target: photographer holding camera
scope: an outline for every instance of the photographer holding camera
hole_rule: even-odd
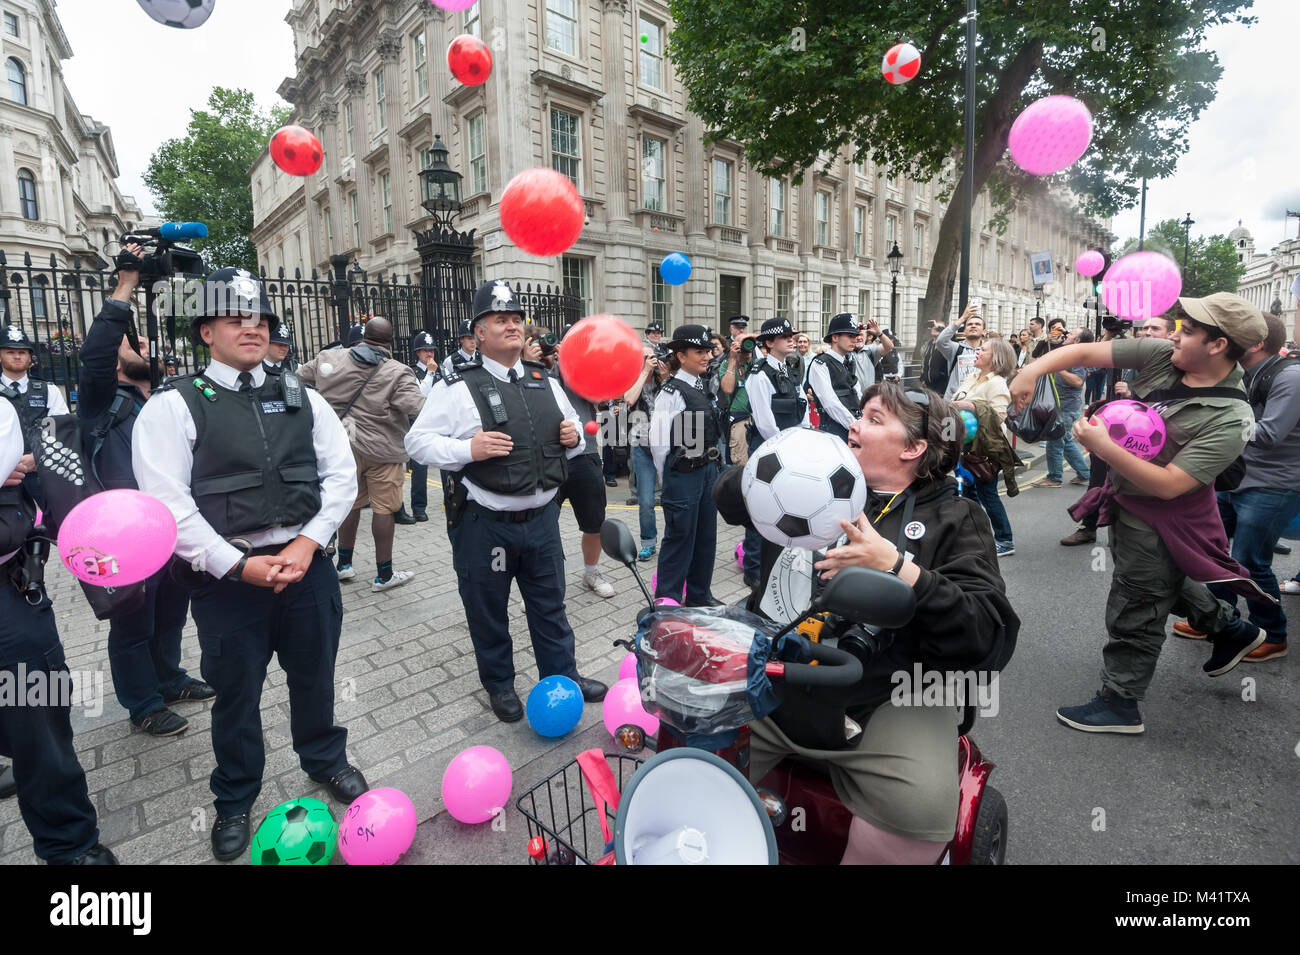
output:
[[[945,400],[950,400],[963,382],[974,372],[977,358],[985,336],[985,324],[980,312],[980,302],[976,299],[971,299],[955,325],[942,329],[935,341],[936,348],[946,359],[949,375],[944,395]],[[956,339],[958,335],[962,336],[961,340]]]
[[[627,407],[637,413],[627,429],[631,453],[631,473],[637,489],[636,500],[639,512],[640,546],[637,559],[645,563],[654,555],[658,540],[654,489],[658,478],[649,444],[648,427],[653,406],[661,385],[671,372],[666,357],[662,353],[666,346],[647,343],[643,347],[644,361],[640,377],[623,396]],[[642,493],[643,488],[650,489],[649,493]]]
[[[748,459],[747,423],[750,415],[745,383],[754,360],[757,343],[756,335],[747,332],[748,316],[738,315],[730,319],[731,342],[725,357],[718,370],[720,408],[728,412],[728,431],[727,440],[730,464],[744,467]]]

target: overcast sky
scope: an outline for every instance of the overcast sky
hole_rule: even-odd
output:
[[[58,0],[58,11],[75,54],[63,67],[78,108],[111,126],[122,174],[119,186],[151,212],[154,201],[140,178],[154,149],[165,139],[183,135],[191,109],[202,105],[214,85],[238,86],[252,90],[263,108],[279,102],[275,88],[294,71],[292,32],[284,21],[291,0],[218,0],[211,19],[200,29],[182,32],[152,22],[133,0]],[[1172,177],[1149,183],[1147,223],[1192,214],[1194,234],[1227,233],[1241,218],[1254,235],[1258,251],[1267,251],[1284,237],[1286,208],[1300,211],[1300,185],[1296,173],[1296,141],[1300,133],[1300,101],[1290,81],[1296,66],[1295,40],[1300,34],[1299,0],[1256,0],[1253,11],[1260,21],[1255,27],[1225,27],[1210,33],[1209,46],[1217,51],[1224,69],[1216,100],[1191,129],[1190,148]],[[1117,216],[1112,226],[1122,242],[1138,233],[1137,206]],[[1300,223],[1293,219],[1286,234],[1295,237]]]

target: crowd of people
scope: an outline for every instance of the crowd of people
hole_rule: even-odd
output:
[[[340,343],[301,363],[260,282],[239,268],[216,271],[190,331],[212,355],[205,369],[150,391],[150,368],[130,321],[140,250],[128,246],[119,260],[118,284],[85,338],[77,415],[98,438],[89,455],[103,488],[138,488],[166,504],[178,523],[175,557],[110,624],[109,658],[116,695],[140,732],[169,737],[187,729],[180,704],[212,702],[214,857],[227,861],[246,851],[265,760],[258,702],[273,653],[288,676],[293,747],[305,774],[345,805],[369,787],[346,753],[347,730],[334,722],[334,668],[362,510],[371,510],[376,594],[410,582],[414,570],[393,567],[395,525],[427,523],[429,469],[436,467],[468,636],[489,708],[504,723],[523,719],[507,608],[512,585],[521,593],[538,676],[568,676],[588,703],[603,700],[607,686],[579,672],[568,616],[560,507],[572,507],[580,536],[583,587],[603,599],[616,594],[599,567],[608,493],[625,467],[639,517],[639,561],[657,560],[655,598],[712,607],[719,518],[745,526],[743,572],[750,610],[760,610],[780,548],[762,539],[740,500],[738,473],[763,442],[790,428],[814,428],[847,445],[870,486],[866,512],[816,564],[819,578],[856,564],[898,575],[918,592],[917,620],[894,633],[852,693],[806,721],[777,717],[754,724],[756,761],[794,752],[827,761],[855,816],[846,861],[932,861],[951,834],[956,798],[933,783],[953,761],[956,713],[891,712],[880,692],[895,668],[999,668],[1011,654],[1019,626],[998,567],[1017,547],[999,484],[1014,496],[1020,459],[1007,420],[1049,375],[1065,433],[1046,444],[1047,474],[1030,487],[1061,489],[1067,461],[1086,493],[1070,510],[1081,526],[1060,544],[1088,544],[1107,525],[1114,559],[1100,691],[1090,703],[1058,709],[1060,722],[1079,731],[1135,733],[1170,614],[1187,617],[1174,632],[1211,643],[1207,674],[1286,656],[1286,623],[1271,563],[1282,532],[1300,512],[1300,361],[1282,357],[1283,325],[1232,294],[1180,299],[1172,313],[1146,320],[1133,338],[1117,323],[1097,342],[1091,330],[1036,320],[1008,340],[988,331],[974,301],[951,327],[935,322],[922,358],[922,385],[903,385],[895,334],[849,313],[834,315],[818,348],[785,317],[730,317],[726,336],[698,324],[646,327],[641,373],[620,398],[595,404],[566,383],[559,360],[567,331],[531,324],[510,282],[484,282],[448,356],[425,330],[410,341],[413,366],[395,359],[395,329],[385,317],[371,318]],[[110,864],[73,748],[67,705],[0,709],[0,751],[15,764],[0,777],[0,796],[16,792],[38,856],[54,863]],[[35,347],[13,326],[5,331],[0,427],[5,507],[20,515],[1,544],[20,538],[41,498],[40,422],[69,411],[58,389],[27,376]],[[60,668],[62,658],[51,605],[0,587],[0,667]],[[1133,396],[1157,407],[1169,428],[1165,447],[1149,462],[1125,451],[1091,417],[1098,400]],[[189,614],[197,624],[202,680],[180,668],[181,632]],[[882,781],[900,757],[917,770]],[[23,561],[11,556],[5,571],[18,582]]]

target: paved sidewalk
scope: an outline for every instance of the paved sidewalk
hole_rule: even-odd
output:
[[[355,556],[359,579],[343,584],[344,620],[336,673],[336,720],[349,730],[348,755],[374,786],[394,786],[409,794],[422,822],[408,860],[420,862],[526,862],[526,827],[513,799],[582,750],[609,743],[598,704],[588,705],[577,731],[558,741],[543,739],[524,722],[503,725],[493,715],[478,680],[451,561],[435,471],[430,482],[430,522],[397,528],[394,567],[418,572],[413,581],[393,591],[372,595],[366,583],[373,574],[373,546],[364,517]],[[101,837],[123,863],[210,863],[209,828],[214,819],[207,779],[213,767],[209,706],[183,703],[175,707],[191,724],[182,736],[159,740],[135,731],[114,696],[107,658],[108,623],[96,621],[74,579],[55,559],[48,566],[49,583],[69,668],[103,680],[102,713],[72,708],[75,742],[99,817]],[[560,516],[568,580],[567,609],[576,637],[579,671],[612,684],[625,651],[612,646],[613,639],[629,635],[644,599],[627,570],[602,557],[601,568],[618,593],[606,600],[583,588],[579,533],[570,507]],[[444,812],[439,790],[443,769],[463,748],[482,743],[502,750],[514,771],[514,788],[505,825],[462,826]],[[264,788],[253,810],[254,822],[284,800],[305,796],[329,799],[301,770],[290,744],[288,694],[283,672],[272,663],[262,698],[262,719],[267,749]],[[28,864],[36,861],[15,799],[0,801],[0,864]],[[720,522],[715,594],[730,603],[742,598],[744,587],[732,553],[742,533]],[[510,606],[520,696],[524,698],[537,678],[517,589]],[[627,505],[626,478],[609,491],[609,516],[624,521],[636,534],[637,508]],[[199,653],[192,621],[184,632],[183,665],[198,677]],[[656,562],[639,565],[648,584]],[[662,511],[657,516],[662,539]]]

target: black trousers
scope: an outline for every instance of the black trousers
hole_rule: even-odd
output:
[[[164,568],[149,581],[150,591],[143,606],[138,611],[110,619],[108,654],[117,699],[136,723],[164,707],[166,698],[180,692],[189,680],[187,672],[180,666],[182,632],[189,613],[189,593],[171,578],[168,568]]]
[[[470,505],[459,524],[450,533],[455,569],[482,685],[490,694],[513,688],[516,673],[508,617],[508,607],[512,580],[517,583],[523,601],[540,679],[550,675],[578,676],[574,654],[575,639],[565,611],[565,576],[563,547],[558,527],[559,507],[553,500],[528,522],[508,523],[492,519]]]
[[[411,504],[413,513],[426,511],[428,498],[428,467],[412,460],[410,464],[411,474]]]
[[[288,678],[292,744],[304,771],[312,777],[330,777],[346,767],[346,730],[333,724],[334,670],[341,630],[341,595],[337,575],[329,559],[317,553],[304,577],[280,593],[240,582],[214,581],[192,593],[192,613],[197,626],[203,679],[216,689],[211,731],[217,766],[209,779],[219,817],[248,813],[261,790],[265,759],[259,700],[273,653]]]
[[[8,581],[7,567],[0,567],[0,687],[4,693],[17,693],[17,698],[0,697],[0,755],[12,759],[20,812],[33,840],[35,855],[52,864],[68,863],[94,846],[99,838],[96,813],[89,799],[86,777],[74,751],[69,699],[60,692],[46,693],[43,705],[26,705],[36,700],[30,689],[37,680],[49,688],[71,686],[51,604],[46,597],[37,607],[30,606]]]

